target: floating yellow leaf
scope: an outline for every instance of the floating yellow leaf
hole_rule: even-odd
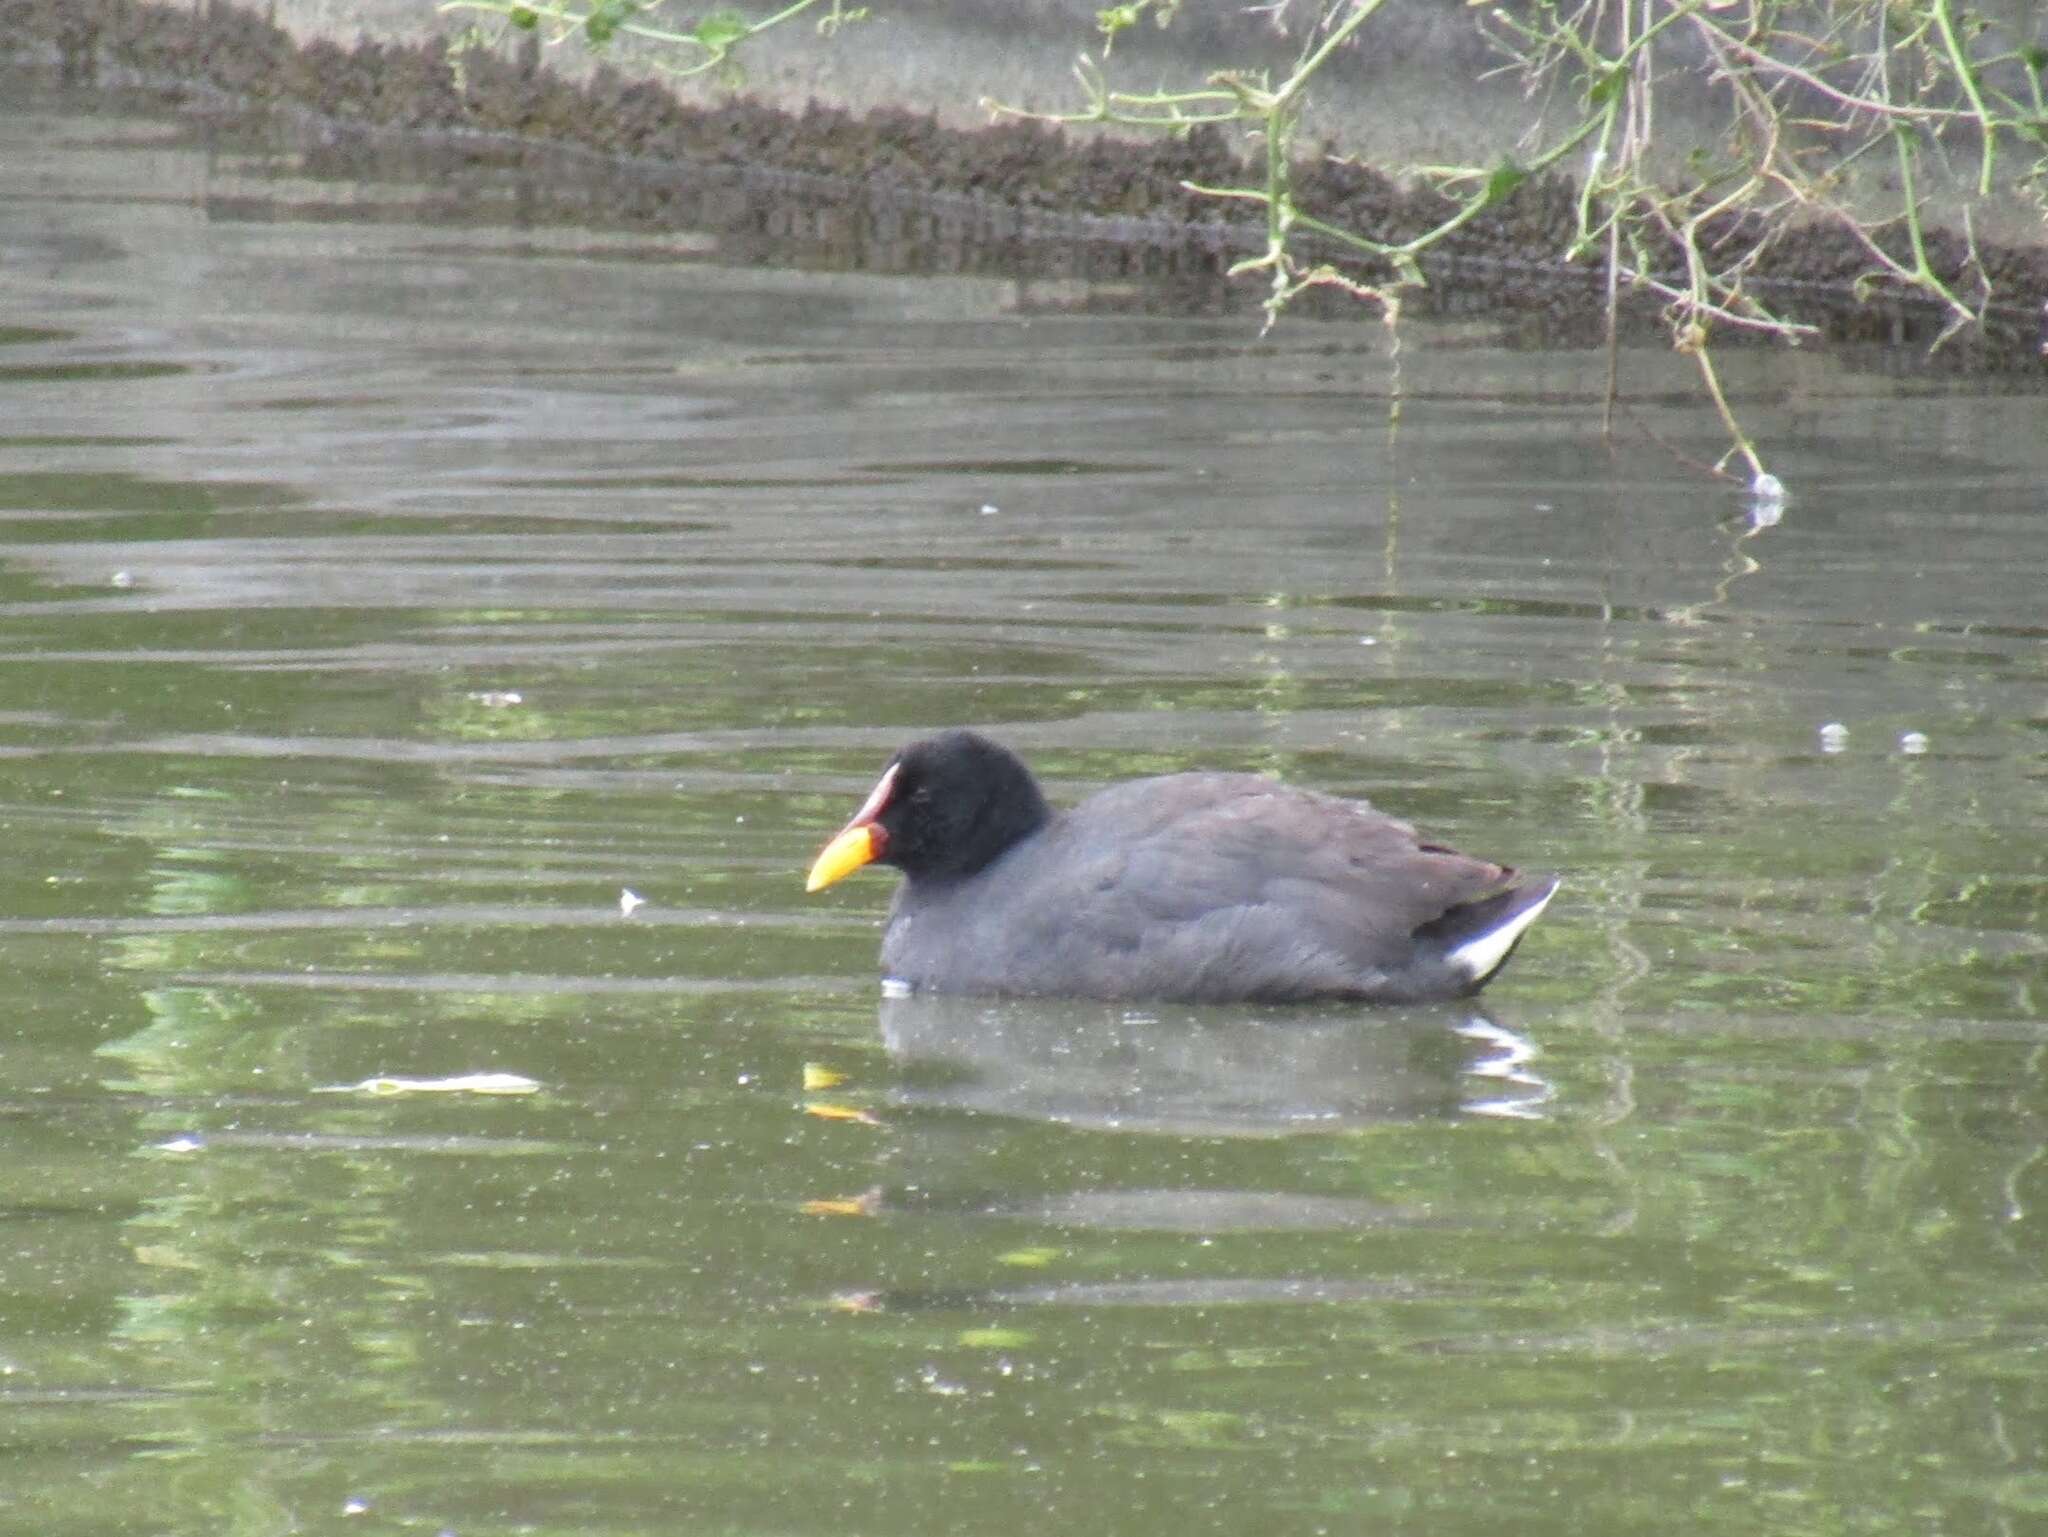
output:
[[[354,1084],[316,1086],[312,1092],[338,1094],[356,1093],[384,1097],[421,1093],[460,1093],[486,1095],[524,1095],[538,1092],[541,1085],[535,1080],[514,1073],[484,1072],[434,1079],[419,1079],[387,1076],[371,1077]]]
[[[997,1262],[1006,1265],[1028,1268],[1045,1268],[1058,1258],[1061,1251],[1054,1247],[1034,1246],[1008,1251],[997,1256]]]
[[[814,1199],[802,1203],[800,1209],[805,1215],[828,1216],[872,1216],[876,1209],[874,1197],[871,1193],[860,1197],[833,1199]]]
[[[1000,1349],[1018,1348],[1030,1343],[1033,1337],[1030,1332],[1011,1328],[991,1327],[961,1331],[959,1343],[969,1348]]]
[[[818,1063],[806,1062],[803,1066],[803,1089],[808,1092],[827,1090],[838,1086],[846,1081],[846,1074]]]
[[[869,1125],[882,1124],[870,1112],[856,1107],[835,1103],[814,1101],[805,1103],[803,1107],[804,1113],[820,1119],[853,1122]]]

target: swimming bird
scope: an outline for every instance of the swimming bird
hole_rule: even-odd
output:
[[[1251,773],[1187,772],[1124,782],[1059,812],[1051,807],[1025,763],[1002,744],[958,728],[909,743],[892,758],[866,801],[812,863],[806,889],[815,892],[876,861],[903,872],[881,943],[883,975],[916,989],[945,993],[1199,1002],[1289,1002],[1331,998],[1398,1004],[1470,996],[1494,978],[1558,889],[1557,876],[1524,874],[1423,840],[1413,828],[1358,801],[1320,794]]]

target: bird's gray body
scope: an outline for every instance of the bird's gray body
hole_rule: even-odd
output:
[[[1126,782],[1087,799],[970,875],[907,879],[898,890],[882,945],[882,973],[919,989],[951,993],[1225,1002],[1346,998],[1391,1004],[1475,993],[1497,971],[1556,887],[1552,877],[1532,877],[1422,841],[1411,827],[1360,802],[1302,790],[1251,774],[1190,773]]]

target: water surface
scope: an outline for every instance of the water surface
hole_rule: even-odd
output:
[[[0,1044],[0,1211],[12,1255],[0,1318],[1,1526],[28,1531],[878,1532],[2025,1532],[2048,1512],[2048,1085],[2048,854],[2048,456],[2040,395],[1905,378],[1876,358],[1740,352],[1725,362],[1740,407],[1795,495],[1774,523],[1698,472],[1720,445],[1681,360],[1631,352],[1624,435],[1599,439],[1600,358],[1503,350],[1486,327],[1423,329],[1116,316],[1105,292],[751,270],[595,235],[238,217],[264,167],[187,147],[171,127],[49,110],[0,117],[0,927],[12,987]],[[886,877],[803,896],[802,868],[906,735],[965,721],[1026,750],[1059,800],[1143,771],[1246,767],[1374,801],[1473,851],[1567,873],[1566,890],[1479,1011],[1137,1010],[880,999],[872,965]]]

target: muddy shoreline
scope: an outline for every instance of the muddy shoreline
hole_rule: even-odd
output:
[[[1226,279],[1226,268],[1260,246],[1261,228],[1186,190],[1182,183],[1246,184],[1253,172],[1218,130],[1139,142],[1073,136],[1023,121],[963,132],[916,113],[810,107],[797,113],[739,98],[709,107],[685,105],[661,85],[600,71],[578,82],[524,58],[472,52],[455,71],[439,43],[299,41],[255,12],[217,3],[197,12],[120,0],[0,0],[0,32],[15,76],[130,107],[177,111],[200,132],[290,154],[298,178],[422,183],[431,190],[426,216],[712,233],[722,258],[844,270],[966,273],[1096,285],[1088,304],[1209,313],[1252,308],[1264,292],[1259,278]],[[1538,180],[1462,230],[1455,246],[1423,264],[1430,287],[1403,296],[1409,312],[1497,319],[1516,336],[1567,346],[1600,334],[1598,275],[1557,261],[1574,224],[1575,190],[1567,179]],[[1853,285],[1869,264],[1854,240],[1819,227],[1788,232],[1768,248],[1755,279],[1774,303],[1839,342],[1897,344],[1899,365],[1911,368],[1942,323],[1933,305],[1900,293],[1858,303]],[[1926,365],[1932,372],[2048,377],[2042,350],[2048,247],[1979,247],[1983,268],[1999,298],[1985,327],[1950,340]],[[1398,236],[1433,223],[1443,205],[1365,167],[1326,159],[1302,169],[1296,191],[1303,204],[1331,223]],[[1937,234],[1930,253],[1936,271],[1960,279],[1970,253],[1961,238]],[[1334,296],[1305,308],[1338,316],[1372,312]],[[1655,305],[1642,299],[1628,305],[1630,326],[1655,326]],[[240,217],[262,217],[261,196],[243,196]]]

